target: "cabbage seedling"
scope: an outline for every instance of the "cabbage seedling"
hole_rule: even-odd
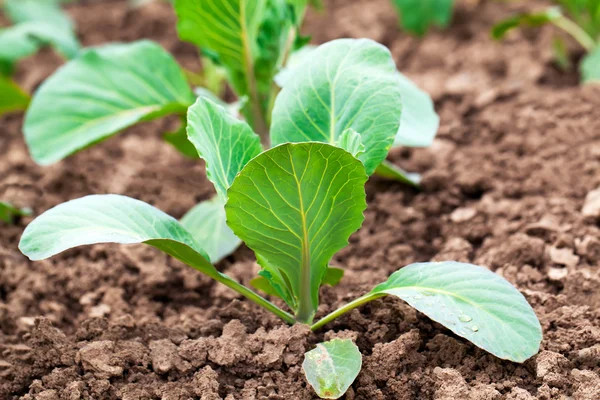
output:
[[[120,195],[93,195],[63,203],[42,214],[26,228],[18,247],[32,260],[41,260],[76,246],[99,243],[144,243],[159,249],[220,282],[291,324],[302,322],[316,331],[351,310],[371,301],[389,295],[398,297],[452,331],[500,358],[521,362],[537,353],[541,339],[541,327],[532,309],[522,295],[504,279],[485,268],[457,262],[419,263],[402,268],[364,295],[315,321],[321,285],[341,279],[339,271],[328,266],[333,256],[348,244],[349,237],[362,226],[366,205],[365,183],[386,155],[398,131],[401,107],[399,79],[388,50],[372,41],[341,39],[321,46],[315,53],[315,62],[305,65],[306,77],[285,84],[273,107],[271,137],[276,146],[263,152],[260,138],[247,123],[236,119],[223,107],[205,98],[199,98],[188,112],[188,138],[206,162],[207,173],[223,203],[226,223],[234,235],[252,249],[261,268],[258,281],[260,289],[286,303],[284,309],[216,269],[203,246],[185,226],[161,211],[143,202]],[[333,398],[340,397],[356,375],[356,352],[346,345],[322,345],[326,351],[320,357],[310,357],[304,367],[310,379],[319,374],[315,388],[322,397]],[[312,361],[328,362],[329,368],[314,371]]]
[[[178,26],[181,37],[197,44],[223,67],[233,88],[243,98],[241,111],[250,127],[259,134],[261,141],[254,149],[264,149],[265,144],[312,140],[336,143],[346,126],[361,134],[369,175],[378,167],[387,169],[391,176],[415,183],[414,178],[385,163],[385,157],[390,147],[398,144],[425,146],[433,140],[439,121],[430,98],[407,79],[399,74],[389,52],[373,42],[361,42],[362,50],[358,50],[340,65],[365,69],[357,74],[351,67],[322,90],[334,95],[326,101],[336,108],[333,119],[329,113],[316,112],[314,121],[306,120],[308,126],[304,136],[286,128],[286,110],[275,104],[284,102],[291,92],[307,81],[310,68],[294,68],[282,90],[273,79],[285,61],[289,43],[282,40],[280,29],[274,39],[273,25],[285,24],[288,40],[296,35],[295,16],[302,15],[304,7],[290,8],[289,0],[273,0],[265,3],[246,0],[176,0],[175,5],[179,20]],[[207,151],[193,147],[185,133],[203,128],[191,107],[196,98],[186,79],[185,73],[171,56],[157,44],[149,41],[141,41],[128,44],[113,44],[83,51],[81,55],[64,66],[44,83],[34,97],[26,116],[24,127],[26,142],[35,161],[45,166],[104,139],[129,126],[170,114],[189,117],[178,132],[166,136],[168,140],[189,155],[201,156],[209,163]],[[234,251],[240,243],[225,223],[224,190],[217,188],[218,196],[199,204],[187,213],[181,221],[203,243],[212,261],[216,262]],[[336,42],[317,49],[309,64],[319,69],[320,79],[325,84],[324,67],[334,54],[340,64],[342,52],[348,50],[350,42]],[[324,96],[316,97],[306,90],[301,101],[317,110]],[[224,37],[232,40],[226,44],[212,33],[232,28],[234,16],[240,25]],[[382,90],[394,94],[382,114],[376,110],[387,99],[377,95]],[[373,96],[364,109],[355,100],[367,94]],[[217,97],[202,91],[199,97],[222,103]],[[263,88],[254,102],[251,88]],[[261,119],[268,120],[269,132],[263,132]],[[364,85],[351,84],[356,77],[365,80]],[[273,2],[281,5],[282,10],[269,5]],[[239,36],[247,39],[249,43],[239,43]],[[225,12],[229,19],[216,18]],[[262,117],[265,110],[269,110],[268,118]],[[242,60],[238,56],[251,50]],[[354,95],[346,90],[356,87]]]
[[[400,19],[400,24],[403,29],[413,34],[420,36],[424,36],[432,25],[441,28],[447,27],[451,19],[453,11],[454,0],[391,0],[393,4],[398,12]]]
[[[586,53],[579,66],[582,83],[600,81],[600,0],[555,0],[558,6],[550,7],[540,12],[518,14],[499,23],[492,29],[492,36],[497,39],[503,38],[508,31],[520,26],[537,27],[548,24],[552,24],[568,34],[579,43]],[[556,39],[554,43],[555,56],[560,65],[567,66],[569,63],[564,44],[560,39]]]
[[[69,59],[75,57],[79,50],[79,45],[73,29],[73,24],[69,17],[61,10],[58,1],[46,0],[5,0],[3,6],[3,12],[15,25],[5,28],[0,28],[0,91],[2,95],[0,99],[0,116],[4,113],[26,109],[29,103],[29,95],[11,80],[16,62],[37,52],[42,46],[53,46],[64,58]]]

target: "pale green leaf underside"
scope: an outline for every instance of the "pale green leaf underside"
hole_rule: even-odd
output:
[[[262,149],[259,136],[255,134],[247,123],[236,118],[226,109],[203,97],[199,97],[194,105],[188,109],[187,124],[188,139],[196,148],[201,158],[205,160],[208,179],[215,185],[217,192],[225,203],[227,196],[227,191],[236,176],[242,169],[247,162],[261,153]]]
[[[387,282],[379,285],[370,292],[374,296],[389,294],[399,297],[424,314],[445,326],[456,334],[467,339],[479,347],[500,358],[518,362],[523,362],[538,352],[542,337],[541,326],[533,310],[521,293],[502,277],[484,268],[470,264],[449,261],[445,262],[413,264],[403,268],[391,275]]]
[[[362,364],[362,356],[357,346],[350,339],[335,339],[331,341],[317,344],[316,348],[306,353],[302,366],[306,379],[320,397],[326,399],[338,399],[345,393],[359,374]]]
[[[402,111],[400,127],[393,144],[393,147],[405,146],[408,147],[430,147],[439,129],[439,124],[440,120],[438,115],[435,111],[433,102],[429,94],[422,90],[413,82],[405,76],[398,72],[402,96]]]
[[[147,120],[174,112],[183,112],[194,102],[194,97],[178,64],[161,46],[149,41],[140,41],[129,44],[114,44],[88,50],[64,66],[44,82],[34,97],[25,118],[24,131],[27,144],[34,160],[41,165],[51,164],[140,121]]]
[[[384,46],[367,39],[338,39],[320,46],[313,52],[311,57],[293,69],[292,77],[286,78],[284,86],[277,98],[272,117],[271,139],[274,145],[289,142],[299,142],[316,141],[335,144],[346,129],[351,128],[360,134],[366,151],[359,157],[370,175],[385,158],[393,142],[400,125],[402,104],[400,83],[394,62],[389,51]]]
[[[424,35],[431,26],[446,27],[451,19],[454,0],[392,0],[399,13],[402,28],[409,32],[419,35]]]
[[[22,216],[26,216],[31,214],[31,210],[27,209],[20,209],[15,207],[8,202],[0,201],[0,221],[7,223],[12,222],[15,217]]]
[[[599,46],[591,52],[585,56],[581,63],[580,67],[581,71],[581,80],[585,83],[600,82],[600,46]]]
[[[72,58],[76,56],[80,48],[79,44],[71,28],[58,26],[46,22],[38,21],[35,22],[26,22],[0,30],[0,60],[6,63],[13,63],[36,52],[42,47],[48,45],[52,46],[63,56],[68,59]]]
[[[283,144],[267,151],[250,161],[234,181],[228,192],[226,211],[228,223],[236,235],[257,253],[257,259],[270,274],[275,284],[285,288],[291,297],[304,302],[315,312],[318,302],[318,290],[329,261],[335,253],[347,244],[349,236],[361,226],[366,205],[364,187],[367,177],[362,163],[342,149],[326,144],[314,143]]]
[[[375,171],[376,175],[386,178],[396,180],[410,185],[414,187],[419,188],[420,186],[421,178],[420,174],[416,173],[411,173],[404,170],[392,163],[386,160],[379,165]]]
[[[4,113],[26,109],[29,102],[29,96],[25,93],[11,80],[0,75],[0,93],[2,94],[0,97],[0,116]]]
[[[191,235],[178,221],[161,211],[141,201],[120,195],[91,195],[61,204],[45,212],[28,225],[23,234],[18,248],[33,261],[48,258],[68,249],[80,246],[101,243],[119,243],[123,244],[144,243],[151,245],[210,276],[214,276],[219,273],[208,260],[208,257]]]
[[[225,257],[233,253],[241,244],[241,240],[235,236],[227,224],[223,201],[218,197],[214,197],[213,199],[207,200],[198,204],[186,213],[180,221],[183,226],[192,235],[196,242],[201,243],[203,248],[208,255],[212,263],[217,263]]]

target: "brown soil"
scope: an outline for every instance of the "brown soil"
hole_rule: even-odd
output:
[[[442,120],[439,138],[431,149],[394,151],[391,158],[405,168],[424,173],[424,190],[420,193],[396,183],[374,178],[368,184],[369,205],[364,226],[334,261],[348,271],[338,288],[323,288],[321,314],[361,294],[399,268],[413,261],[452,259],[486,265],[515,284],[533,305],[545,332],[540,354],[521,365],[500,360],[471,345],[398,300],[384,299],[358,309],[313,335],[301,326],[290,327],[202,275],[147,247],[106,245],[74,249],[45,262],[29,263],[16,247],[28,217],[15,226],[0,226],[0,399],[312,399],[300,369],[303,353],[319,340],[340,336],[355,338],[364,356],[364,368],[345,398],[349,399],[599,399],[600,393],[600,218],[588,204],[586,217],[582,211],[588,193],[600,186],[600,87],[577,87],[577,73],[561,73],[551,64],[551,29],[514,34],[502,44],[489,41],[488,27],[516,6],[493,2],[462,2],[451,28],[420,41],[397,32],[394,14],[387,0],[331,0],[326,15],[310,15],[306,28],[318,43],[341,36],[370,37],[390,46],[401,69],[433,95]],[[22,114],[0,118],[0,198],[32,209],[38,214],[60,202],[92,193],[119,193],[142,199],[177,217],[212,193],[201,162],[184,159],[159,139],[162,132],[172,128],[176,121],[166,120],[144,124],[49,168],[36,167],[28,157],[20,131]],[[157,40],[187,66],[196,67],[195,49],[176,40],[173,15],[167,4],[151,4],[131,12],[123,0],[71,6],[85,45],[147,37]],[[43,52],[21,64],[18,80],[30,90],[61,63],[51,52]],[[250,250],[242,248],[219,267],[246,284],[257,272]]]

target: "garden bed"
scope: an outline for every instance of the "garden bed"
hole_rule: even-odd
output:
[[[488,28],[517,6],[488,1],[460,3],[452,27],[418,40],[397,32],[395,15],[387,0],[330,0],[325,15],[310,14],[304,30],[318,43],[340,37],[370,37],[390,47],[400,69],[432,95],[441,118],[441,130],[432,149],[392,151],[391,159],[403,168],[423,173],[423,192],[377,177],[367,183],[368,206],[365,223],[333,261],[347,272],[340,286],[323,288],[319,316],[362,294],[410,262],[453,259],[487,266],[521,289],[539,317],[545,334],[539,354],[521,365],[497,359],[394,298],[379,300],[351,312],[315,334],[301,326],[291,327],[203,275],[149,247],[106,245],[75,249],[47,261],[31,263],[16,249],[19,238],[30,217],[0,229],[0,398],[50,399],[310,399],[315,396],[301,372],[302,355],[320,340],[336,337],[354,338],[363,354],[363,369],[345,399],[560,399],[570,396],[576,400],[600,398],[600,217],[581,213],[588,193],[600,186],[600,85],[579,86],[576,72],[560,72],[551,63],[552,29],[514,33],[503,43],[491,42]],[[176,217],[214,194],[201,161],[187,160],[161,140],[161,134],[178,126],[175,118],[141,125],[53,166],[40,168],[29,159],[21,131],[22,114],[0,118],[0,198],[33,209],[36,215],[61,202],[93,193],[118,193],[141,199]],[[195,48],[176,39],[174,15],[168,4],[154,3],[130,11],[123,0],[70,6],[84,46],[149,37],[163,45],[186,67],[197,67]],[[61,61],[48,50],[21,63],[18,82],[30,91],[58,66]],[[243,247],[219,264],[219,268],[245,284],[259,271],[251,252]]]

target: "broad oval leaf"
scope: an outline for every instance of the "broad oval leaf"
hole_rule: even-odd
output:
[[[585,56],[580,65],[581,75],[581,79],[583,83],[587,83],[600,82],[600,46],[595,48],[595,49]]]
[[[192,235],[196,242],[201,243],[212,263],[216,263],[232,253],[238,248],[241,243],[240,239],[236,237],[227,224],[223,200],[217,196],[212,199],[204,201],[196,205],[184,215],[180,221],[183,226]]]
[[[193,103],[194,97],[182,71],[174,59],[158,44],[148,41],[140,41],[129,44],[114,44],[88,50],[61,68],[43,84],[34,96],[25,118],[24,129],[26,141],[33,158],[38,164],[47,165],[60,160],[67,156],[138,122],[177,112],[182,113]]]
[[[214,185],[219,195],[225,203],[227,191],[235,177],[250,160],[262,152],[262,148],[259,137],[255,134],[247,123],[236,118],[226,109],[203,97],[199,97],[194,105],[188,109],[187,124],[188,139],[195,147],[200,157],[206,161],[207,176]]]
[[[364,219],[363,212],[366,207],[364,185],[367,179],[363,165],[349,153],[332,145],[312,142],[280,145],[265,152],[250,161],[238,175],[229,189],[226,207],[227,220],[234,233],[254,251],[261,266],[268,272],[274,286],[284,288],[289,296],[297,301],[297,308],[293,301],[287,302],[303,323],[311,321],[318,304],[318,290],[329,261],[337,251],[347,245],[349,236],[360,227]]]
[[[538,352],[542,337],[541,326],[533,310],[521,293],[502,277],[484,268],[470,264],[451,261],[446,262],[418,263],[409,265],[392,274],[388,280],[374,288],[369,294],[375,297],[385,294],[397,296],[435,321],[440,323],[458,335],[467,339],[479,347],[500,358],[518,362],[523,362]]]
[[[59,28],[67,28],[72,29],[73,23],[69,15],[60,8],[60,0],[4,0],[4,11],[14,24],[19,24],[32,21],[39,22],[49,23]]]
[[[212,277],[219,273],[210,262],[208,257],[189,232],[175,219],[146,203],[122,195],[91,195],[61,204],[43,213],[26,227],[19,244],[20,251],[34,261],[48,258],[65,250],[79,246],[101,243],[119,243],[124,244],[145,243],[153,246]]]
[[[400,125],[402,104],[400,83],[395,64],[388,49],[372,40],[364,39],[338,39],[320,46],[312,53],[312,57],[293,69],[293,76],[286,78],[284,86],[277,98],[272,117],[271,139],[274,145],[289,142],[299,142],[316,141],[335,144],[346,129],[351,128],[360,134],[365,150],[359,158],[364,164],[369,176],[385,158],[393,142]]]
[[[306,379],[320,397],[324,399],[338,399],[345,393],[356,378],[361,370],[362,362],[362,356],[357,346],[350,339],[334,339],[327,342],[317,344],[316,348],[306,353],[302,366]]]
[[[421,36],[425,34],[431,26],[436,26],[443,28],[447,26],[452,16],[454,0],[391,0],[398,11],[400,18],[400,24],[403,29],[411,33]]]

